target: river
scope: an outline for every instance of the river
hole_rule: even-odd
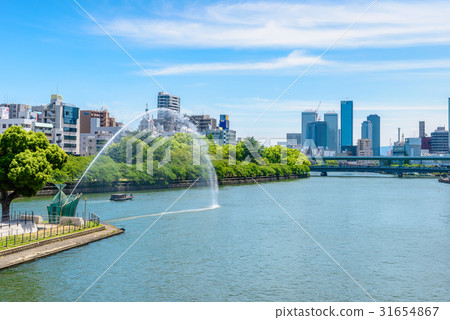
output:
[[[184,190],[137,192],[134,200],[120,203],[109,202],[109,194],[86,194],[88,211],[96,212],[103,219],[127,230],[124,234],[9,269],[0,272],[0,301],[74,301],[147,229],[143,237],[81,297],[80,301],[371,301],[369,295],[378,301],[447,301],[450,295],[450,185],[438,183],[436,179],[405,178],[377,175],[357,175],[349,174],[260,184],[285,209],[286,213],[257,185],[226,186],[219,189],[219,208],[207,210],[182,210],[205,207],[210,201],[209,191],[201,189],[191,189],[168,211],[173,213],[164,215],[149,229],[159,216],[154,214],[163,212]],[[44,212],[50,197],[15,200],[14,209]],[[150,216],[123,220],[140,215]],[[80,203],[79,210],[84,209],[84,203]]]

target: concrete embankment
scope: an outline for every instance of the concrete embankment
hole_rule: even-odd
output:
[[[149,185],[138,185],[132,182],[119,182],[114,185],[108,185],[97,183],[81,184],[83,185],[78,186],[75,192],[84,194],[91,193],[98,193],[119,192],[147,190],[157,190],[186,188],[190,187],[195,180],[182,180],[178,181],[174,181],[167,184],[161,183]],[[265,182],[289,180],[304,178],[308,177],[308,174],[299,174],[301,175],[277,176],[273,176],[245,177],[227,178],[219,180],[217,184],[222,185],[249,184],[254,183],[254,179],[258,182]],[[37,195],[40,196],[44,196],[55,195],[58,191],[56,187],[49,185],[40,190]],[[66,193],[71,193],[75,185],[68,184],[66,188],[64,189]],[[208,185],[203,181],[198,181],[193,187],[200,187]]]
[[[123,233],[125,231],[108,224],[106,224],[99,227],[78,232],[55,238],[44,240],[26,245],[0,251],[0,270],[18,265],[24,263],[32,261],[70,249],[85,245],[90,243]]]

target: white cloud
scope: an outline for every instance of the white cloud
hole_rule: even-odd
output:
[[[313,62],[319,64],[327,64],[322,60],[312,56],[307,56],[299,51],[294,51],[287,56],[270,60],[269,61],[251,62],[242,62],[234,63],[228,62],[185,64],[175,65],[159,69],[147,70],[154,75],[171,75],[175,74],[198,73],[215,72],[238,71],[266,71],[292,68],[300,66],[304,66],[312,64]]]
[[[264,61],[242,62],[227,62],[205,63],[183,64],[169,66],[157,69],[148,69],[148,72],[154,75],[194,74],[197,73],[216,73],[232,71],[245,71],[249,72],[262,71],[287,70],[292,73],[300,73],[299,69],[295,67],[308,66],[313,63],[316,65],[314,70],[318,71],[335,72],[370,72],[393,71],[416,71],[429,70],[433,69],[441,72],[445,69],[450,69],[450,59],[416,60],[392,61],[373,61],[353,63],[321,59],[317,59],[317,57],[306,55],[301,51],[294,51],[286,56]],[[318,68],[323,65],[323,68]]]
[[[362,2],[348,2],[344,4],[320,4],[316,2],[305,4],[274,2],[248,2],[233,4],[194,5],[180,12],[168,11],[164,17],[159,19],[135,18],[119,18],[103,24],[113,35],[123,37],[148,46],[167,46],[205,48],[229,47],[238,48],[266,47],[275,48],[324,48],[331,44],[369,5],[372,1]],[[414,2],[392,2],[378,1],[336,45],[343,47],[385,47],[408,46],[431,44],[450,44],[450,5],[442,1]]]

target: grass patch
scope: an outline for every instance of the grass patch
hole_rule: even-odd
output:
[[[0,251],[4,251],[4,250],[18,247],[38,242],[45,240],[50,239],[60,238],[69,234],[72,234],[102,226],[102,225],[94,222],[90,222],[85,226],[87,227],[68,226],[59,225],[52,228],[43,229],[38,231],[39,232],[26,233],[14,236],[1,237],[0,242]]]

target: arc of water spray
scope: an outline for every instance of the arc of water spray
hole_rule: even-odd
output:
[[[154,111],[158,109],[151,109],[153,110],[143,112],[143,113],[134,118],[122,127],[110,140],[106,143],[87,168],[78,181],[70,194],[70,196],[72,196],[74,192],[89,170],[98,158],[109,145],[114,141],[116,137],[120,135],[123,130],[124,130],[131,124],[138,119],[146,114]]]
[[[123,130],[124,130],[135,121],[141,117],[154,111],[156,111],[159,109],[154,109],[150,110],[147,110],[141,114],[137,116],[123,126],[103,147],[100,151],[95,157],[89,165],[75,185],[70,194],[67,198],[65,205],[69,200],[70,196],[72,196],[74,192],[96,161],[100,156],[109,146],[115,139],[115,138],[121,134]],[[214,208],[218,207],[218,205],[216,196],[218,189],[217,181],[217,177],[210,158],[209,155],[205,155],[208,160],[209,164],[207,167],[209,178],[209,182],[212,188],[211,193],[212,200],[212,204],[210,208]],[[200,139],[201,143],[205,144],[205,141],[202,139]],[[194,130],[193,134],[198,134],[198,132]]]

